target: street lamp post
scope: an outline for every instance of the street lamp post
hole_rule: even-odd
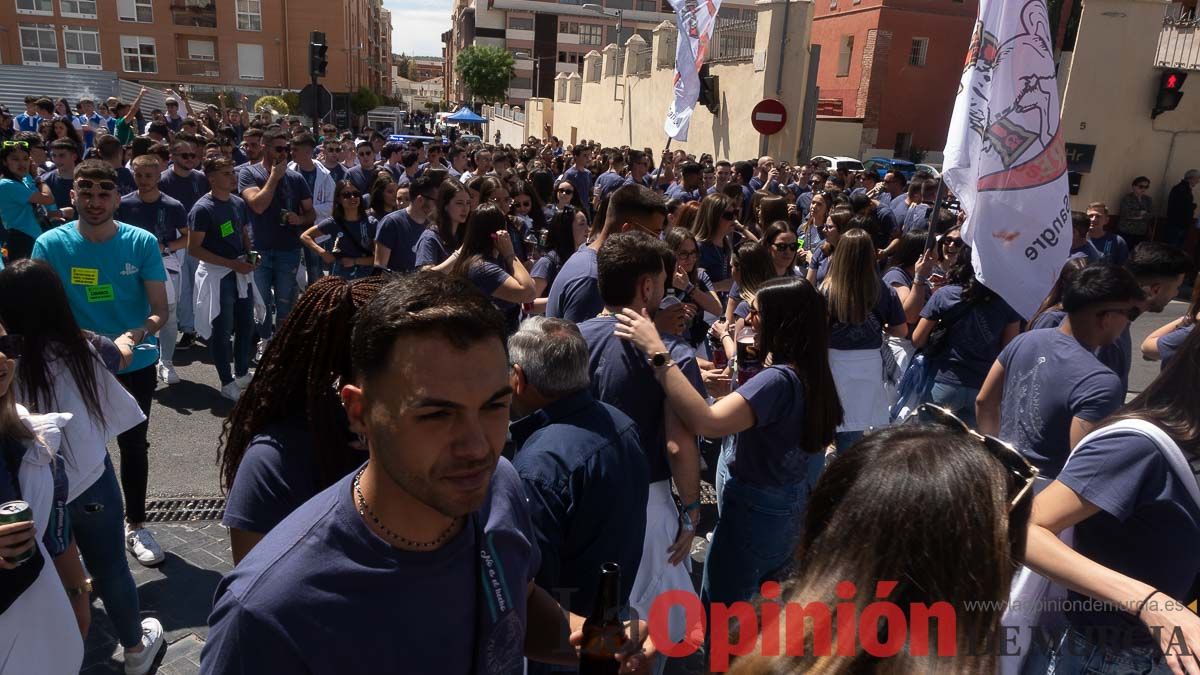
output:
[[[588,3],[581,6],[583,10],[609,17],[616,17],[616,25],[617,36],[616,45],[617,49],[616,58],[616,64],[618,68],[622,68],[622,43],[621,39],[623,18],[623,9],[617,9],[609,12],[599,4]],[[614,101],[617,97],[618,80],[620,73],[614,73]]]
[[[539,98],[540,70],[540,62],[543,60],[556,58],[556,56],[537,56],[524,52],[514,52],[514,58],[527,58],[534,61],[534,69],[533,92],[534,98]]]

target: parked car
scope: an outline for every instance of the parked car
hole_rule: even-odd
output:
[[[863,162],[864,168],[869,171],[873,171],[881,181],[887,173],[893,171],[901,174],[906,181],[910,180],[917,169],[916,165],[911,162],[893,158],[877,157],[873,157]]]
[[[810,161],[819,167],[831,170],[842,170],[854,172],[863,170],[863,164],[858,160],[849,157],[841,156],[813,156]]]
[[[481,137],[477,135],[473,134],[463,134],[459,136],[459,140],[468,143],[477,143],[481,142]]]
[[[915,165],[918,170],[924,170],[932,174],[935,179],[941,176],[941,164],[932,164],[923,163]]]

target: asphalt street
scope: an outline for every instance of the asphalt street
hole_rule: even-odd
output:
[[[182,381],[172,386],[158,385],[150,418],[150,465],[149,498],[214,497],[221,495],[216,459],[222,425],[233,404],[220,396],[218,378],[206,347],[197,347],[176,353],[175,364]],[[1144,314],[1133,326],[1134,359],[1130,380],[1130,393],[1140,392],[1159,372],[1159,364],[1142,361],[1139,351],[1140,342],[1152,331],[1183,314],[1187,303],[1176,301],[1170,304],[1162,314]],[[109,445],[115,461],[120,461],[115,442]]]

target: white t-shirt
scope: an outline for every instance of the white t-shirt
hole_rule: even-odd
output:
[[[99,401],[104,413],[104,426],[89,413],[77,384],[63,359],[48,357],[49,379],[53,387],[53,400],[39,402],[38,408],[73,415],[73,422],[63,429],[62,455],[66,466],[65,471],[68,481],[68,502],[75,499],[100,478],[104,471],[104,461],[107,456],[107,442],[146,419],[136,401],[103,365],[98,357],[93,361]],[[18,401],[28,404],[28,393],[18,387]]]

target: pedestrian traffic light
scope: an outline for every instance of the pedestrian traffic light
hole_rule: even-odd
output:
[[[310,73],[314,78],[325,76],[328,63],[326,57],[328,49],[324,32],[312,31],[310,39],[309,51],[310,61]]]
[[[710,75],[708,64],[702,65],[698,74],[700,82],[700,90],[698,98],[698,103],[705,106],[713,115],[719,114],[720,108],[719,77]]]
[[[1169,69],[1162,72],[1160,76],[1160,83],[1157,93],[1155,105],[1152,112],[1153,119],[1163,112],[1176,109],[1183,95],[1182,87],[1187,77],[1187,71]]]

